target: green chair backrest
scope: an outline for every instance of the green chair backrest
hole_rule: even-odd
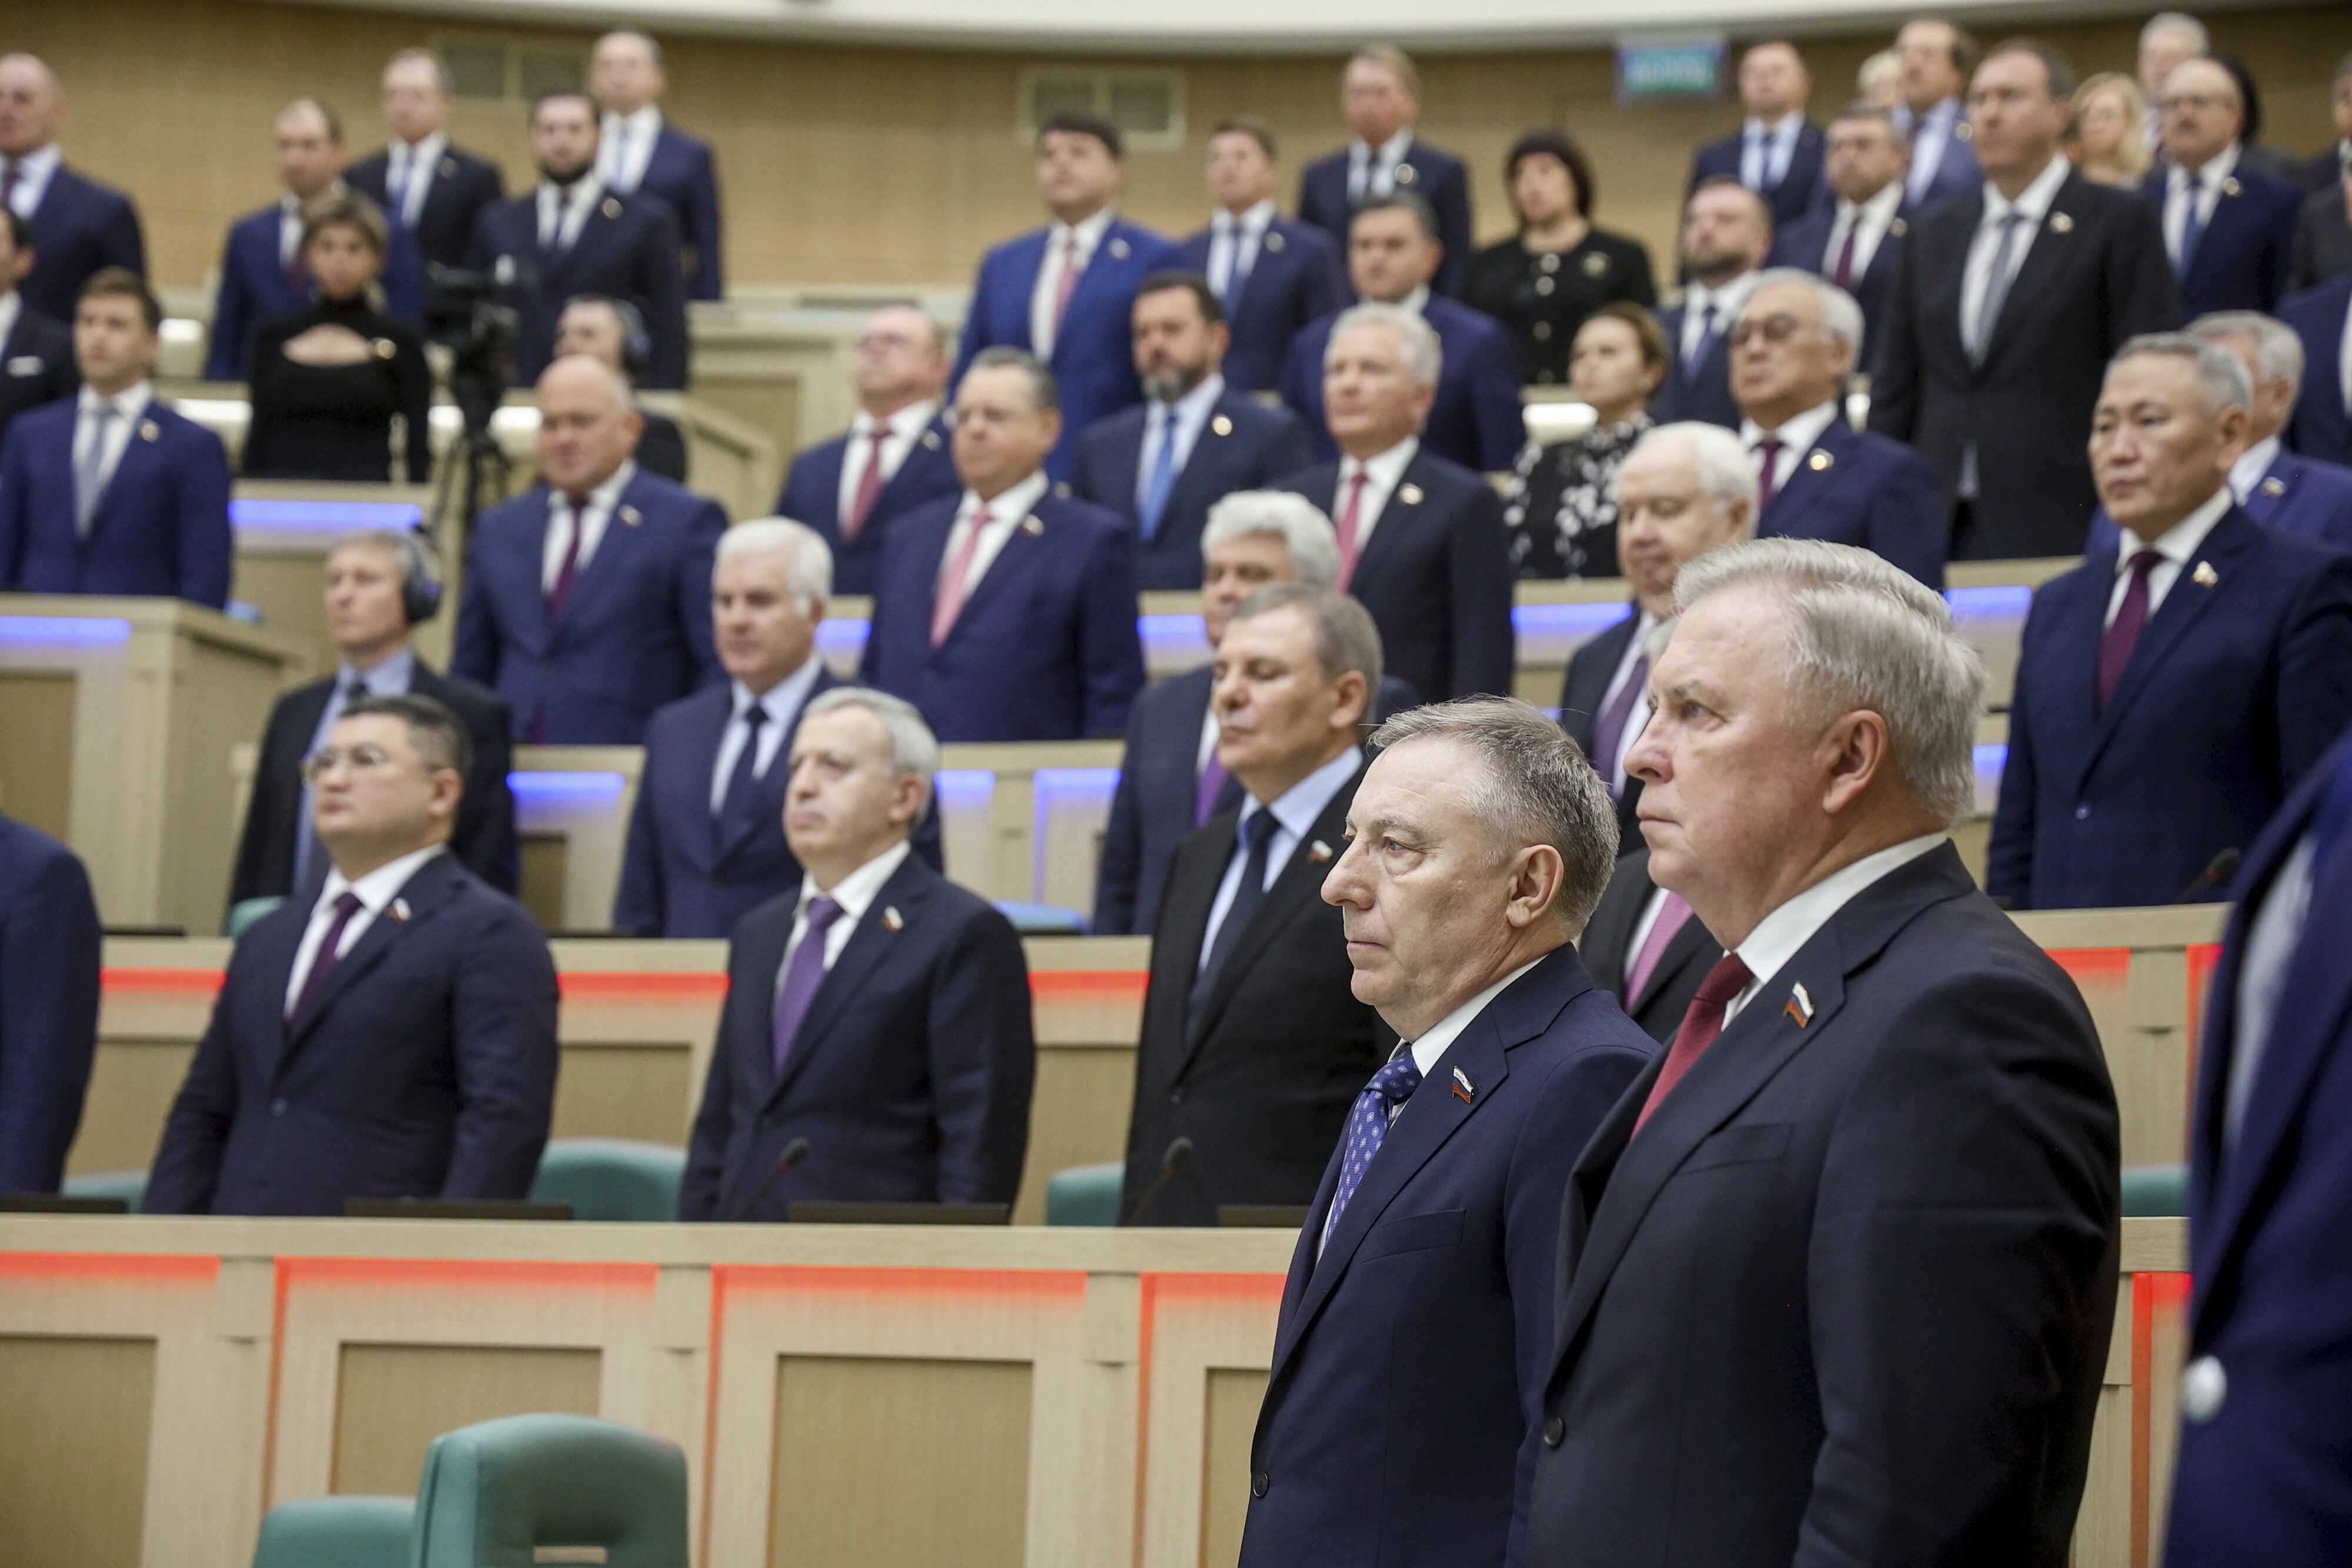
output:
[[[2188,1211],[2187,1196],[2188,1168],[2185,1164],[2126,1167],[2122,1171],[2121,1212],[2126,1218],[2185,1217]]]
[[[1049,1178],[1046,1199],[1046,1225],[1110,1227],[1118,1224],[1122,1194],[1124,1165],[1118,1162],[1066,1167]]]
[[[551,1140],[546,1147],[530,1194],[531,1201],[570,1203],[575,1220],[667,1222],[676,1218],[687,1156],[683,1148],[607,1137]]]
[[[605,1568],[688,1568],[688,1485],[685,1455],[676,1443],[617,1424],[569,1414],[531,1414],[494,1419],[443,1434],[429,1448],[420,1483],[411,1568],[531,1568],[536,1548],[604,1548]]]
[[[287,902],[283,896],[261,896],[240,901],[230,907],[225,918],[224,935],[233,940],[240,937],[252,925]]]
[[[61,1196],[87,1197],[121,1197],[127,1202],[131,1212],[138,1212],[142,1207],[148,1173],[141,1169],[94,1173],[65,1177],[61,1186]]]
[[[410,1562],[415,1500],[406,1497],[349,1495],[318,1497],[282,1503],[272,1509],[262,1521],[252,1568],[406,1568]]]

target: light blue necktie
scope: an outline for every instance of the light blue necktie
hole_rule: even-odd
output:
[[[1149,437],[1150,454],[1143,489],[1139,500],[1138,521],[1141,538],[1147,544],[1152,542],[1161,523],[1171,495],[1175,477],[1174,453],[1174,414],[1172,405],[1154,402],[1150,407],[1149,418],[1156,432],[1156,438]]]
[[[633,188],[625,183],[628,135],[628,120],[625,118],[616,120],[613,141],[611,173],[608,183],[615,191],[625,193]]]
[[[1249,277],[1251,269],[1246,254],[1246,223],[1236,222],[1231,225],[1230,236],[1232,247],[1227,280],[1221,300],[1228,321],[1232,319]]]
[[[113,422],[120,416],[110,402],[100,402],[91,410],[89,440],[82,460],[76,469],[76,520],[78,538],[87,539],[92,528],[104,487],[106,449]]]
[[[2178,256],[2175,264],[2176,277],[2184,280],[2192,264],[2205,225],[2200,210],[2203,183],[2201,177],[2190,175],[2187,182],[2187,204]]]

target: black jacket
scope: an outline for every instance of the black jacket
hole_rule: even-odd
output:
[[[21,412],[78,393],[80,381],[69,329],[20,304],[16,319],[0,350],[0,435],[4,435],[9,423]]]
[[[503,199],[502,178],[497,166],[452,145],[446,145],[429,185],[411,239],[423,263],[464,267],[477,219],[483,209]],[[351,165],[344,172],[345,184],[383,207],[387,204],[388,150],[380,150]]]

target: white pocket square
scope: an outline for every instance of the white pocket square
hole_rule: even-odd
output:
[[[37,355],[20,355],[6,361],[6,371],[9,375],[22,377],[41,374],[45,368],[44,361]]]

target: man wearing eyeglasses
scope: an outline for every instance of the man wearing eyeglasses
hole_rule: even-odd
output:
[[[446,852],[470,760],[467,729],[445,706],[421,695],[357,697],[304,765],[318,836],[333,865],[315,903],[289,903],[256,924],[236,944],[207,1030],[167,1122],[142,1205],[145,1212],[338,1216],[352,1197],[519,1200],[527,1194],[548,1134],[556,1068],[557,981],[546,940],[523,907],[478,879]]]

